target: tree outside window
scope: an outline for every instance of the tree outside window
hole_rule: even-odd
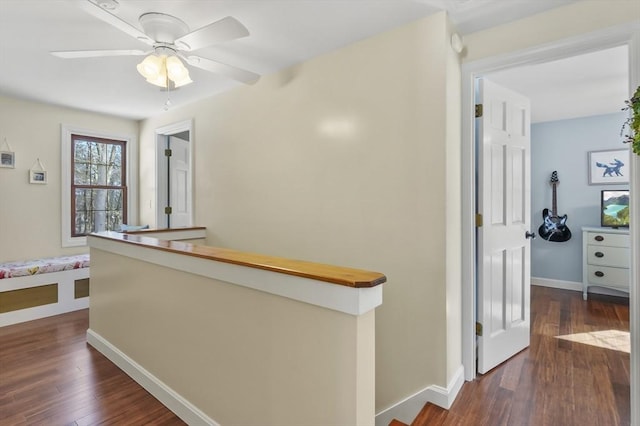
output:
[[[71,236],[76,237],[84,236],[92,232],[118,230],[122,224],[127,222],[127,210],[126,206],[127,192],[125,170],[126,172],[126,141],[121,141],[91,137],[73,134],[71,154],[73,166],[71,172]]]

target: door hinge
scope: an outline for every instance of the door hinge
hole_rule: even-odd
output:
[[[482,214],[476,213],[475,218],[475,223],[476,227],[482,227],[483,225],[483,218]]]
[[[483,105],[481,104],[476,104],[475,107],[475,117],[478,118],[479,118],[483,116]]]
[[[165,214],[172,214],[172,207],[168,206],[164,209]]]
[[[172,155],[172,150],[170,149],[165,149],[164,154],[167,157],[171,157]]]
[[[481,323],[477,322],[476,323],[476,336],[482,336],[483,334],[483,328]]]

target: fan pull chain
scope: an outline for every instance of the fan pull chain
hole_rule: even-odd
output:
[[[167,99],[164,105],[164,111],[168,111],[172,104],[170,98],[170,83],[168,75],[169,74],[165,72],[166,78],[167,98]]]

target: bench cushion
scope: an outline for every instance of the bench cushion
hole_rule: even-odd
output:
[[[89,267],[89,254],[82,254],[80,255],[68,256],[31,260],[18,262],[0,263],[0,279],[18,277],[76,269],[85,268]]]

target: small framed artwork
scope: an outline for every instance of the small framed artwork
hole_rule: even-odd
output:
[[[47,184],[47,172],[39,158],[38,158],[29,171],[29,183],[34,184]]]
[[[32,184],[46,184],[47,182],[47,172],[42,170],[31,170],[30,173],[29,182]]]
[[[588,153],[589,185],[624,184],[629,184],[629,149],[619,149],[615,150],[591,151]]]
[[[0,151],[0,167],[7,168],[15,168],[15,153],[10,151]]]

